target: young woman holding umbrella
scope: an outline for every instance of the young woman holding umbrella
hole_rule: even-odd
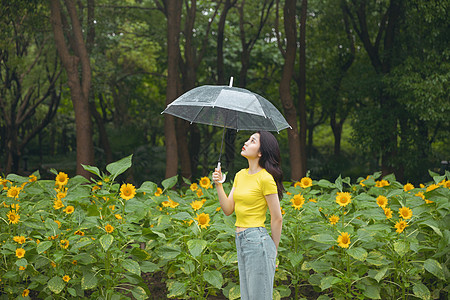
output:
[[[236,242],[240,283],[241,299],[245,300],[252,299],[272,299],[274,276],[275,272],[277,251],[281,236],[282,226],[282,217],[280,203],[284,189],[282,182],[283,176],[280,164],[280,152],[277,140],[270,132],[260,131],[252,135],[245,143],[240,154],[247,158],[249,167],[240,171],[236,174],[232,190],[227,197],[221,182],[223,176],[220,168],[216,169],[212,176],[215,185],[222,210],[227,215],[236,212]],[[269,235],[264,225],[266,217],[267,207],[270,211],[272,236]]]

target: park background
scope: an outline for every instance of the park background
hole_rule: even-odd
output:
[[[449,220],[450,176],[447,162],[450,156],[449,45],[449,1],[389,0],[261,0],[183,1],[179,0],[115,1],[86,0],[2,1],[0,16],[0,189],[0,299],[19,298],[62,299],[88,297],[103,299],[154,298],[236,299],[240,298],[234,238],[234,217],[224,217],[209,177],[218,160],[222,128],[193,124],[161,113],[167,104],[194,87],[208,84],[227,85],[232,76],[236,87],[247,88],[269,99],[284,115],[293,128],[275,134],[281,146],[286,192],[280,200],[284,223],[274,290],[274,299],[448,299],[450,224]],[[224,185],[229,192],[234,173],[247,163],[238,153],[250,132],[227,131],[222,163],[230,178]]]

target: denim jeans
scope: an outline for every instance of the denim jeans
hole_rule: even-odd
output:
[[[236,243],[240,284],[241,300],[259,300],[272,299],[274,277],[275,273],[277,249],[274,242],[264,227],[249,228],[236,234]]]

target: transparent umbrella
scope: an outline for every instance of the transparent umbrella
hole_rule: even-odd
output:
[[[242,88],[232,87],[233,77],[231,77],[229,86],[220,86],[206,85],[195,88],[185,93],[172,102],[167,107],[162,113],[167,113],[194,123],[198,123],[222,127],[224,128],[222,139],[221,149],[218,162],[218,168],[220,168],[220,162],[223,146],[224,134],[226,128],[238,130],[250,130],[255,131],[259,130],[268,131],[279,131],[287,128],[291,128],[283,116],[273,104],[262,96]]]

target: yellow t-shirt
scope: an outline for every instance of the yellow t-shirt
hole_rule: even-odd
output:
[[[235,226],[242,227],[265,227],[264,223],[266,219],[267,203],[265,197],[266,195],[277,194],[277,187],[273,176],[264,169],[263,169],[257,173],[249,175],[248,173],[248,169],[243,169],[235,175],[233,187],[235,187],[233,197],[235,204],[236,221]]]

